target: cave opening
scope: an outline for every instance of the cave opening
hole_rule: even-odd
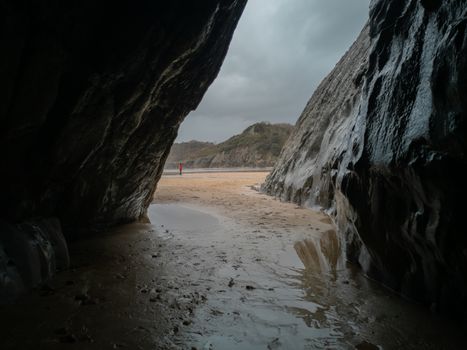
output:
[[[59,349],[72,345],[85,349],[119,348],[290,349],[307,348],[406,349],[461,348],[465,345],[467,246],[461,216],[465,194],[466,42],[464,1],[421,1],[360,0],[344,5],[341,1],[297,0],[210,0],[202,3],[134,1],[62,3],[42,1],[22,2],[5,0],[0,5],[1,82],[0,105],[2,168],[0,207],[0,345],[2,349]]]

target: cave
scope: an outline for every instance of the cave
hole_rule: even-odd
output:
[[[1,79],[0,104],[1,137],[0,258],[0,297],[2,304],[11,303],[32,289],[47,294],[47,282],[78,264],[68,250],[70,243],[78,247],[84,239],[95,239],[95,248],[90,250],[96,257],[103,252],[118,255],[118,249],[107,247],[100,237],[110,228],[123,231],[127,224],[145,225],[149,219],[148,210],[179,127],[189,112],[195,109],[218,74],[247,0],[207,0],[199,2],[137,0],[58,2],[40,0],[24,1],[3,0],[0,6]],[[449,320],[465,322],[467,314],[467,238],[462,213],[467,192],[466,179],[467,4],[461,0],[436,1],[420,0],[371,0],[369,20],[358,39],[313,95],[274,168],[261,188],[264,193],[307,207],[323,207],[335,223],[347,259],[365,275],[398,294]],[[314,245],[306,240],[296,246],[304,260],[311,261],[306,247]],[[75,296],[80,303],[92,303],[85,294]],[[71,343],[78,341],[63,332],[60,338]],[[334,235],[327,245],[337,245]],[[274,339],[268,348],[278,346]]]

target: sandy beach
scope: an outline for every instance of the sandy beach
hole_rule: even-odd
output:
[[[464,342],[456,326],[437,319],[425,309],[404,300],[361,275],[359,269],[346,263],[340,242],[330,219],[326,214],[283,202],[257,191],[267,175],[266,171],[265,172],[197,173],[162,177],[155,195],[154,221],[167,227],[182,247],[175,255],[182,255],[187,244],[194,253],[187,262],[197,271],[192,277],[199,283],[208,286],[207,301],[197,308],[192,323],[186,333],[177,338],[177,343],[200,349],[446,349]]]
[[[291,231],[294,227],[299,228],[310,227],[316,231],[325,231],[334,229],[330,220],[326,215],[310,210],[305,210],[290,203],[281,202],[258,192],[259,187],[269,172],[223,172],[221,173],[189,173],[181,175],[164,176],[159,183],[155,195],[155,203],[183,203],[207,207],[221,214],[246,224],[257,225],[274,230]]]

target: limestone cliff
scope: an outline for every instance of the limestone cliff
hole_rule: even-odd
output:
[[[318,87],[308,103],[299,119],[274,168],[263,187],[269,193],[280,196],[282,199],[309,206],[319,205],[328,208],[333,207],[335,178],[339,158],[347,149],[345,137],[359,110],[361,95],[361,85],[368,61],[369,41],[368,27],[366,26],[355,43]]]
[[[0,70],[2,85],[0,97],[2,172],[0,208],[3,218],[16,222],[35,216],[58,216],[65,225],[86,226],[105,225],[138,219],[146,211],[179,125],[188,112],[195,108],[219,70],[235,27],[246,1],[242,0],[190,2],[180,1],[161,2],[144,0],[128,1],[82,1],[78,3],[35,1],[3,1],[1,7],[2,25]]]
[[[361,266],[367,274],[406,296],[422,301],[435,309],[452,312],[461,317],[467,317],[467,239],[463,217],[464,202],[467,192],[466,173],[467,53],[467,2],[460,0],[435,1],[421,0],[372,0],[370,8],[369,35],[370,44],[369,53],[365,50],[367,38],[366,29],[352,48],[315,93],[300,119],[293,136],[282,153],[281,159],[264,186],[265,191],[308,206],[319,205],[329,209],[334,216],[347,246],[347,257]]]
[[[183,118],[197,106],[206,90],[218,73],[246,0],[166,1],[136,0],[29,1],[8,0],[0,2],[0,123],[0,156],[2,163],[0,188],[0,291],[34,285],[49,276],[58,264],[49,265],[67,250],[61,243],[61,226],[68,235],[78,230],[86,235],[92,229],[135,220],[145,215],[168,154]],[[14,286],[18,271],[24,280]]]

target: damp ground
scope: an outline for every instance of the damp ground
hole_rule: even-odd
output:
[[[70,247],[73,264],[72,270],[61,273],[45,287],[22,298],[14,305],[0,307],[1,318],[0,349],[299,349],[462,349],[467,339],[459,326],[437,317],[424,308],[397,296],[361,275],[358,269],[346,263],[339,239],[330,220],[324,214],[279,201],[259,193],[256,189],[267,174],[259,172],[199,173],[162,177],[148,215],[153,224],[136,224],[123,226],[101,235],[74,243]]]

